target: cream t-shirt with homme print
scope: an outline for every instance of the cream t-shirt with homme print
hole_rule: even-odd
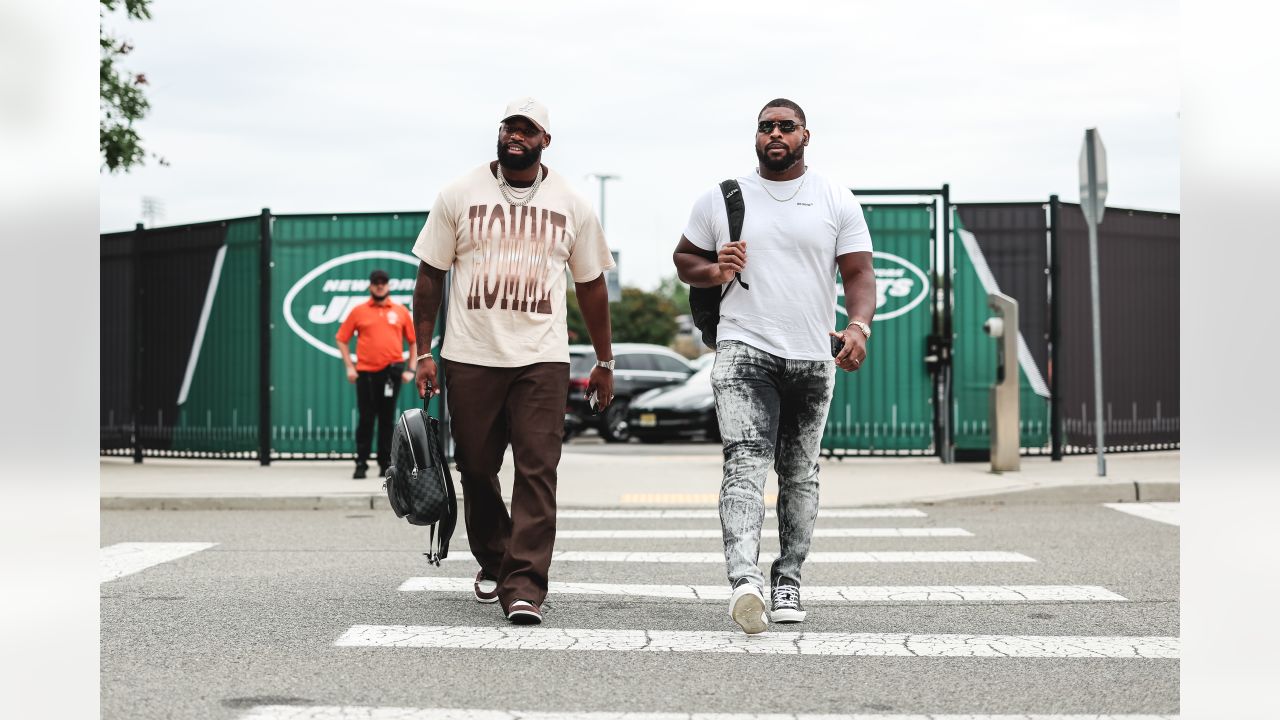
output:
[[[527,206],[514,206],[504,201],[488,162],[442,189],[412,250],[420,260],[439,269],[452,270],[446,327],[441,356],[452,361],[492,367],[518,367],[540,362],[569,362],[566,316],[566,265],[577,282],[589,282],[615,266],[598,220],[589,202],[572,189],[558,173],[548,170],[535,196]]]

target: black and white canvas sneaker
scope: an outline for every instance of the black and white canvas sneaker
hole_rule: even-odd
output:
[[[746,578],[741,578],[733,589],[730,598],[730,616],[742,629],[747,634],[757,634],[765,631],[767,627],[764,599],[759,589]]]
[[[772,590],[772,610],[770,614],[771,621],[781,623],[798,623],[804,621],[807,614],[801,603],[799,583],[789,578],[783,577],[778,579]]]

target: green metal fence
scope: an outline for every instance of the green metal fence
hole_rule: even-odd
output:
[[[983,332],[983,323],[993,315],[987,304],[988,293],[1000,291],[978,245],[956,214],[953,218],[955,273],[953,378],[954,386],[953,421],[955,446],[958,451],[990,451],[990,391],[995,381],[996,341]],[[1020,384],[1020,439],[1022,448],[1047,448],[1049,441],[1049,391],[1020,335],[1018,361]]]
[[[273,451],[281,457],[324,455],[353,452],[357,413],[354,387],[348,383],[334,336],[349,309],[368,300],[367,281],[370,271],[379,267],[389,272],[391,299],[410,308],[418,261],[410,250],[426,219],[426,213],[276,216],[272,230],[271,402]],[[399,411],[420,403],[411,386],[404,386],[399,397]],[[432,401],[432,411],[438,413],[437,400]]]
[[[838,455],[852,452],[894,454],[924,454],[932,451],[934,431],[933,382],[924,361],[927,340],[933,325],[932,259],[935,208],[931,205],[864,205],[864,212],[875,246],[873,261],[877,284],[877,307],[868,358],[856,373],[837,372],[835,390],[822,443],[824,453]],[[843,329],[848,323],[843,302],[843,289],[838,279],[836,330]]]
[[[228,221],[224,246],[219,250],[206,292],[202,324],[196,333],[195,362],[189,367],[178,395],[178,417],[173,431],[171,449],[222,455],[251,455],[256,453],[259,440],[259,344],[256,332],[259,303],[257,292],[261,241],[259,217]]]

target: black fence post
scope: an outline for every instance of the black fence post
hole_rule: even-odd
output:
[[[1062,409],[1060,384],[1061,368],[1060,364],[1062,303],[1060,270],[1061,251],[1058,233],[1059,215],[1059,197],[1055,194],[1050,196],[1049,203],[1050,305],[1050,357],[1049,362],[1051,461],[1061,461],[1063,456]]]
[[[271,308],[272,298],[271,271],[273,266],[272,255],[272,217],[269,208],[262,208],[260,220],[260,251],[259,274],[260,296],[259,319],[259,442],[258,455],[261,466],[268,466],[271,461],[271,435],[272,431],[271,402]]]
[[[952,382],[952,361],[954,344],[952,283],[953,271],[949,192],[949,183],[944,183],[941,189],[943,262],[943,296],[942,341],[940,345],[940,376],[943,382],[942,405],[937,411],[943,414],[943,435],[940,456],[943,463],[954,463],[954,430],[952,423],[954,402]]]
[[[143,462],[143,450],[142,446],[140,418],[142,412],[141,403],[142,361],[143,345],[141,316],[143,304],[140,267],[140,258],[142,242],[145,231],[144,223],[136,223],[131,252],[132,311],[131,315],[133,348],[130,354],[131,370],[130,404],[132,409],[131,438],[133,461],[137,465]]]

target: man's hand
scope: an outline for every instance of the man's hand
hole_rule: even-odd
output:
[[[598,401],[596,411],[601,412],[611,404],[613,400],[614,377],[613,371],[597,366],[591,371],[586,393],[589,398],[592,392],[596,392]]]
[[[835,358],[835,363],[840,369],[849,372],[858,370],[867,355],[866,344],[867,339],[858,328],[847,328],[840,333],[832,332],[828,333],[834,337],[841,337],[844,347]]]
[[[355,383],[358,377],[358,373],[356,369],[352,367],[346,367],[346,373],[349,383]]]
[[[408,383],[414,381],[416,377],[416,372],[407,370],[402,373],[402,383]]]
[[[433,357],[426,357],[417,363],[416,376],[416,384],[419,397],[425,399],[429,388],[433,396],[440,395],[440,390],[437,381],[437,367]]]
[[[726,243],[726,245],[718,252],[716,268],[713,272],[713,278],[722,285],[732,281],[736,274],[742,272],[746,264],[746,241]]]

